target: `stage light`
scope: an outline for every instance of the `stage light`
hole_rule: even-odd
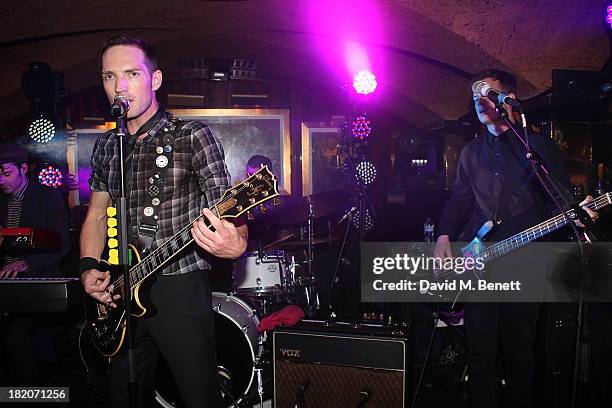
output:
[[[43,185],[55,188],[62,186],[62,181],[63,175],[61,171],[49,165],[41,169],[38,176],[39,182]]]
[[[357,230],[361,230],[363,223],[363,232],[366,233],[374,229],[374,220],[371,211],[366,207],[364,212],[363,210],[363,216],[360,210],[356,210],[352,218],[354,228]]]
[[[374,164],[366,160],[363,160],[357,164],[355,168],[355,177],[358,183],[364,186],[369,185],[375,181],[377,177],[377,172],[376,168]]]
[[[50,141],[54,138],[56,131],[54,123],[49,119],[45,116],[41,115],[31,121],[28,130],[28,134],[35,142],[40,143],[46,143]]]
[[[63,120],[61,116],[64,91],[63,78],[63,74],[52,71],[49,65],[43,62],[30,62],[28,65],[28,70],[23,73],[21,83],[23,94],[30,101],[31,105],[32,118],[27,127],[27,132],[30,137],[38,143],[46,143],[52,140],[57,130],[63,128]]]
[[[356,92],[360,94],[366,95],[374,92],[377,86],[376,78],[370,71],[364,70],[357,73],[354,78],[353,86]]]
[[[612,5],[608,5],[607,8],[606,22],[609,24],[612,29]]]
[[[356,117],[352,122],[352,136],[356,139],[363,140],[367,139],[370,135],[372,130],[371,126],[371,122],[366,118],[365,114]]]

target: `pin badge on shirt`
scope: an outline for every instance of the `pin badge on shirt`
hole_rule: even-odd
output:
[[[168,164],[168,159],[166,156],[162,155],[161,155],[156,158],[156,164],[158,167],[163,168],[167,166]]]
[[[158,186],[152,185],[153,186],[149,186],[148,193],[149,191],[149,195],[153,196],[157,196],[158,195],[160,190]]]

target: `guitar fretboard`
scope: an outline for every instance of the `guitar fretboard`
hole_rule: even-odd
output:
[[[552,218],[504,240],[487,247],[477,255],[487,261],[492,260],[513,250],[517,249],[562,227],[573,221],[576,217],[575,210],[571,209]],[[598,210],[612,204],[611,193],[607,193],[598,197],[591,202],[582,207],[594,210]]]

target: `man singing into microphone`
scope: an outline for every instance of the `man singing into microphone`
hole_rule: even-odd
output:
[[[122,36],[110,39],[102,46],[99,57],[102,84],[109,101],[118,109],[127,109],[126,189],[128,198],[129,232],[131,243],[144,235],[140,227],[146,214],[157,214],[157,229],[150,248],[157,248],[203,212],[214,227],[214,232],[207,228],[201,218],[190,231],[196,244],[186,248],[163,269],[150,289],[151,302],[156,306],[156,315],[135,320],[134,335],[139,407],[150,407],[158,354],[165,358],[176,381],[181,397],[187,407],[219,407],[223,406],[216,367],[214,330],[209,274],[212,257],[231,259],[239,257],[246,250],[247,230],[244,224],[234,224],[218,218],[209,210],[231,185],[221,144],[208,127],[201,122],[176,120],[161,108],[156,98],[156,92],[162,84],[162,72],[158,67],[154,48],[139,39]],[[110,281],[109,273],[95,269],[105,246],[107,208],[116,202],[120,192],[118,153],[118,140],[115,131],[108,131],[97,140],[92,156],[91,199],[81,235],[81,279],[86,292],[100,302],[112,305],[120,300],[107,291]],[[128,403],[128,373],[126,355],[120,354],[113,358],[111,372],[111,403],[113,407],[125,407]],[[159,189],[152,188],[154,181],[165,173],[165,180]]]
[[[473,91],[473,101],[478,119],[486,128],[485,132],[466,145],[460,155],[456,179],[451,196],[442,213],[434,255],[443,258],[452,256],[450,240],[470,241],[484,222],[488,220],[501,221],[487,238],[492,241],[499,241],[533,226],[559,212],[553,205],[547,205],[550,201],[525,157],[524,148],[498,112],[494,102],[477,92],[478,85]],[[468,343],[469,382],[473,407],[494,408],[501,406],[500,383],[497,367],[498,344],[501,343],[504,361],[505,397],[507,405],[514,408],[531,406],[534,371],[534,347],[536,324],[540,307],[540,303],[466,303],[464,307],[466,332]],[[561,153],[553,141],[545,135],[529,135],[529,144],[543,157],[544,162],[562,184],[570,185]],[[482,80],[496,95],[505,94],[516,101],[517,81],[512,74],[497,70],[488,70],[475,75],[470,85]],[[514,123],[512,106],[504,104],[502,109],[507,109],[510,120]],[[592,218],[597,218],[597,213],[589,212]]]

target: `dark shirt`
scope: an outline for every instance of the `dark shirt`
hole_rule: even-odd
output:
[[[460,155],[457,171],[457,176],[451,196],[443,211],[438,231],[440,235],[449,235],[451,240],[470,241],[482,224],[488,220],[502,220],[486,239],[497,242],[524,230],[560,212],[541,185],[529,162],[525,157],[525,149],[510,129],[497,137],[488,132],[479,136],[465,146]],[[560,150],[550,138],[535,134],[529,136],[529,143],[542,157],[546,166],[565,188],[569,184],[569,179]],[[506,196],[501,199],[504,183],[511,183]]]
[[[203,208],[213,206],[231,185],[230,175],[225,164],[222,145],[207,126],[197,121],[182,122],[182,125],[175,132],[173,159],[167,171],[163,194],[164,198],[159,210],[158,229],[151,250],[156,248],[181,231],[186,225],[199,216]],[[156,136],[169,123],[171,116],[168,112],[152,117],[153,127],[148,121],[136,135],[129,136],[126,144],[133,144],[131,155],[131,178],[128,201],[129,212],[130,225],[130,237],[137,237],[138,223],[142,216],[149,183],[148,179],[157,171],[155,161],[156,155]],[[120,195],[118,140],[115,131],[108,131],[96,141],[91,159],[92,175],[89,182],[92,191],[108,192],[115,204]],[[210,269],[208,255],[193,244],[181,253],[163,270],[163,274],[180,274],[197,270]],[[133,140],[147,128],[148,135],[138,142]]]
[[[61,271],[60,266],[61,260],[67,255],[71,248],[70,237],[68,229],[68,208],[60,192],[53,188],[44,186],[34,181],[30,180],[28,185],[24,191],[19,220],[16,226],[36,228],[51,230],[57,233],[62,241],[60,250],[56,252],[50,252],[42,250],[26,250],[22,252],[11,254],[27,263],[29,268],[27,272],[18,274],[18,277],[31,277],[46,276],[51,277],[63,275],[67,276],[72,275],[74,271]],[[0,194],[0,225],[7,225],[8,211],[10,197],[5,194]]]

